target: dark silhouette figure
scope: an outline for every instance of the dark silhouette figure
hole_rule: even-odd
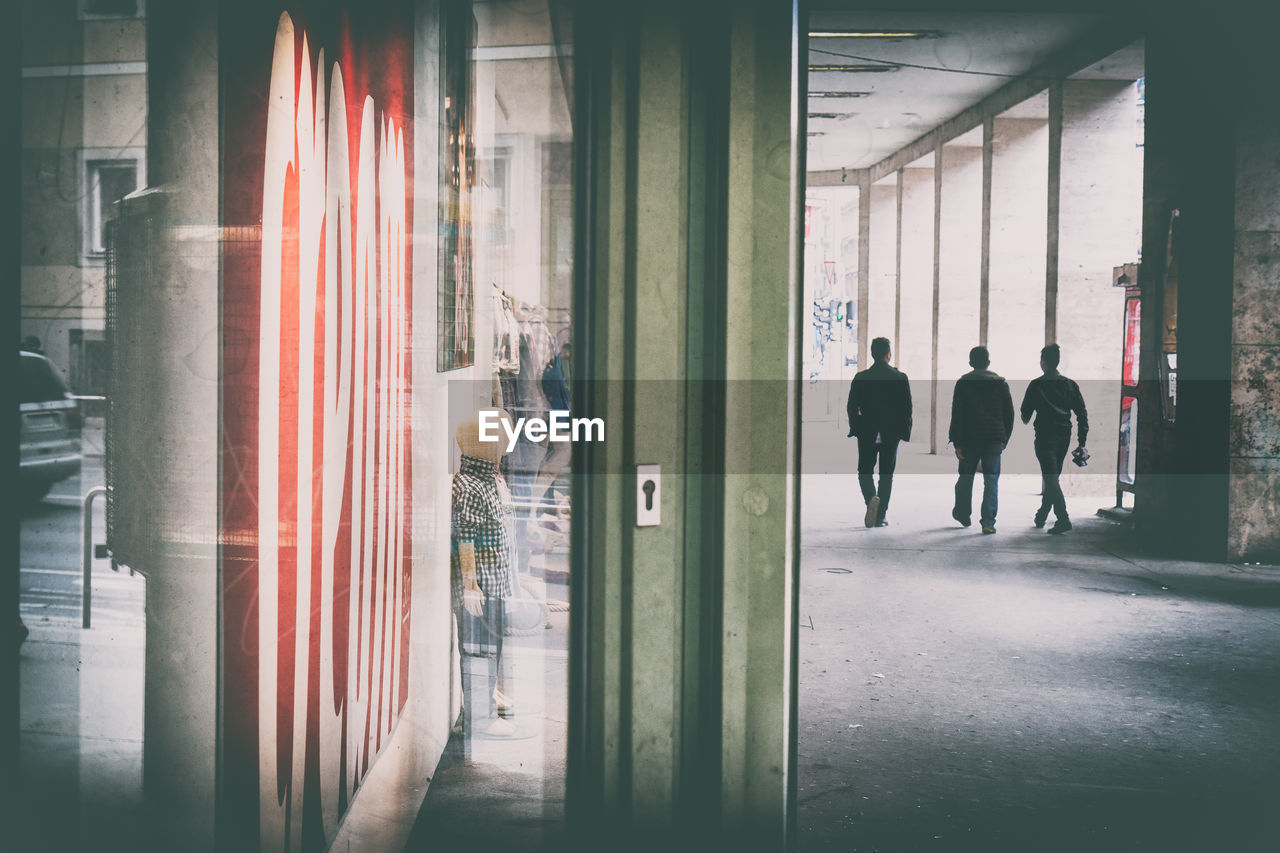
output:
[[[1034,445],[1043,480],[1043,494],[1041,504],[1034,517],[1034,527],[1043,528],[1052,507],[1056,521],[1048,532],[1056,535],[1072,529],[1060,483],[1061,470],[1069,448],[1071,433],[1071,413],[1075,412],[1079,447],[1084,449],[1089,427],[1086,408],[1078,384],[1058,371],[1060,348],[1055,343],[1041,349],[1040,366],[1043,374],[1029,384],[1020,408],[1022,423],[1029,423],[1034,413]]]
[[[970,526],[973,482],[979,464],[983,473],[983,494],[980,510],[981,529],[984,534],[994,534],[998,502],[998,482],[1002,452],[1007,445],[1013,429],[1013,407],[1010,390],[1005,379],[989,369],[990,359],[986,346],[977,346],[970,351],[969,362],[973,370],[959,378],[954,389],[949,437],[959,462],[959,475],[955,488],[955,502],[952,515],[962,526]]]
[[[851,383],[847,405],[850,429],[849,436],[858,439],[858,470],[859,482],[866,506],[864,521],[866,527],[885,526],[899,441],[909,441],[912,424],[912,403],[907,375],[888,364],[891,353],[889,339],[879,336],[871,342],[872,367],[856,374]],[[878,489],[872,478],[878,462],[879,468]]]

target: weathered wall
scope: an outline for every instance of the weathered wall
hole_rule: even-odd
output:
[[[1228,549],[1234,559],[1276,561],[1280,554],[1280,206],[1280,171],[1274,154],[1280,149],[1280,114],[1273,100],[1253,105],[1255,111],[1243,117],[1237,134],[1236,161],[1235,273],[1234,277],[1229,454],[1230,477],[1228,519]]]
[[[72,392],[101,392],[85,386],[93,366],[80,361],[81,351],[73,336],[84,330],[97,339],[104,328],[104,270],[101,258],[84,258],[82,226],[87,189],[84,183],[84,158],[140,154],[145,143],[146,77],[138,68],[146,59],[146,19],[78,20],[75,0],[46,3],[24,0],[21,6],[23,93],[22,138],[22,294],[21,335],[38,337],[44,351],[72,385]]]

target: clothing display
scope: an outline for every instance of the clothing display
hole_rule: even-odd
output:
[[[495,284],[492,289],[494,324],[494,334],[492,368],[495,372],[504,371],[517,374],[520,370],[519,349],[519,341],[520,329],[515,317],[513,300]]]
[[[452,514],[451,537],[455,546],[464,542],[474,542],[477,583],[488,599],[509,597],[512,591],[510,575],[511,559],[511,545],[509,531],[509,501],[495,463],[463,454],[458,472],[454,475],[452,489]],[[460,607],[462,598],[462,577],[454,553],[453,596],[455,607]]]

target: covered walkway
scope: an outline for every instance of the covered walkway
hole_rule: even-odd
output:
[[[1027,475],[1002,476],[998,534],[986,537],[949,519],[954,461],[942,456],[931,459],[938,473],[898,476],[890,527],[866,530],[855,477],[813,475],[804,479],[800,622],[799,846],[801,850],[892,851],[1273,850],[1280,825],[1274,805],[1280,792],[1280,577],[1272,567],[1155,559],[1134,550],[1122,526],[1093,515],[1114,496],[1068,497],[1077,529],[1058,538],[1031,527],[1039,478]]]

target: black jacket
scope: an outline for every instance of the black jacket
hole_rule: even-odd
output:
[[[1007,444],[1013,429],[1014,413],[1010,389],[1004,378],[988,369],[972,370],[958,379],[954,388],[949,436],[950,443],[960,448],[998,443]]]
[[[883,362],[876,361],[869,369],[857,373],[851,382],[847,405],[847,410],[850,427],[849,435],[874,439],[878,433],[886,440],[895,439],[909,442],[912,425],[912,405],[909,382],[906,374]]]
[[[1071,413],[1075,412],[1078,427],[1079,445],[1085,445],[1089,428],[1087,412],[1078,383],[1062,375],[1055,368],[1030,382],[1021,405],[1021,419],[1025,425],[1035,413],[1035,434],[1071,434]]]

